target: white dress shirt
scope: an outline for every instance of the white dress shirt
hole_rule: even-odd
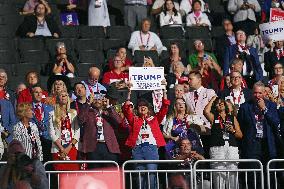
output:
[[[211,24],[209,20],[207,15],[204,13],[199,13],[201,14],[197,17],[193,12],[189,14],[188,15],[186,18],[186,25],[189,26],[195,26],[198,22],[200,25],[205,24],[209,26],[209,28],[211,28]]]
[[[185,14],[187,14],[192,11],[192,2],[195,0],[182,0],[180,3],[180,10],[185,12]],[[205,10],[205,2],[202,0],[200,0],[201,4],[201,11],[204,12]]]
[[[164,12],[163,11],[160,15],[160,25],[161,27],[167,25],[182,25],[182,19],[180,14],[178,11],[177,15],[170,15],[167,11],[166,16]]]
[[[144,45],[146,50],[150,50],[152,47],[156,46],[159,55],[162,51],[163,50],[167,50],[167,48],[163,46],[163,45],[159,37],[155,33],[151,32],[150,31],[146,34],[140,31],[134,31],[131,36],[130,41],[128,45],[128,48],[132,50],[133,53],[133,55],[136,50],[140,50],[139,46],[140,46]]]

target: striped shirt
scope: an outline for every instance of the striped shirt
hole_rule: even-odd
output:
[[[13,128],[13,139],[20,141],[25,149],[25,153],[32,159],[33,149],[31,137],[28,132],[28,129],[23,125],[21,121],[19,121]],[[33,138],[34,136],[37,146],[37,157],[40,161],[44,161],[43,160],[42,148],[38,130],[36,125],[35,123],[29,122],[29,126],[31,129],[31,134]]]

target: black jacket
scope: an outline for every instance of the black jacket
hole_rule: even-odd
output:
[[[274,70],[273,68],[275,63],[280,62],[284,67],[284,57],[281,57],[280,60],[278,60],[275,50],[273,52],[269,51],[265,53],[264,54],[264,67],[265,71],[269,72],[269,75],[271,79],[272,79],[272,78],[274,74]]]
[[[250,89],[246,88],[244,88],[243,91],[244,97],[246,102],[250,100],[251,100],[251,99],[253,95],[252,96],[252,91]],[[230,91],[231,93],[230,89],[224,89],[224,90],[220,92],[218,96],[223,99],[225,99],[225,97],[230,96]]]
[[[21,37],[26,37],[26,34],[30,32],[35,33],[37,28],[37,17],[34,15],[29,16],[25,17],[24,21],[19,27],[17,31],[17,35]],[[49,15],[45,17],[45,20],[50,31],[52,35],[55,33],[57,33],[60,37],[61,33],[57,24],[54,19],[50,16]]]

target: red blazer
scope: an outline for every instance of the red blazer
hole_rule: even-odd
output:
[[[20,103],[28,102],[26,103],[30,103],[34,100],[32,100],[32,95],[29,88],[24,89],[23,91],[21,91],[17,100],[18,105]],[[42,98],[42,102],[44,102],[46,97],[48,97],[48,92],[44,91],[43,90],[43,95],[46,96]]]
[[[131,110],[129,105],[124,105],[122,108],[124,114],[129,123],[129,135],[127,139],[125,144],[130,147],[132,148],[136,146],[136,141],[138,137],[139,133],[144,121],[143,118],[139,117],[140,116],[135,116]],[[165,146],[166,144],[162,133],[159,126],[161,122],[162,122],[168,111],[168,108],[170,104],[170,101],[166,99],[163,99],[163,103],[161,108],[160,111],[153,116],[153,119],[147,121],[151,128],[151,130],[156,141],[158,147]]]
[[[89,105],[83,105],[80,112],[78,116],[79,124],[81,124],[83,131],[81,131],[81,135],[79,145],[79,151],[86,153],[90,152],[94,152],[96,149],[98,141],[97,140],[97,126],[96,116],[99,112],[95,109],[91,109]],[[122,118],[119,115],[115,110],[115,109],[111,107],[102,113],[103,123],[103,129],[106,145],[110,153],[120,153],[120,150],[118,142],[116,137],[114,128],[118,128],[119,124],[122,122]]]

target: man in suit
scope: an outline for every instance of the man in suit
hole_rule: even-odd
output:
[[[223,75],[226,75],[230,72],[229,68],[233,59],[237,58],[241,58],[243,60],[244,64],[242,72],[242,74],[246,80],[249,87],[251,87],[254,81],[261,81],[263,78],[263,71],[260,63],[259,60],[258,54],[255,48],[246,46],[246,34],[242,30],[238,30],[236,33],[236,44],[231,46],[226,49],[224,57]],[[252,82],[248,82],[248,81],[252,81]]]
[[[275,47],[269,51],[264,54],[264,59],[265,67],[264,65],[265,71],[267,71],[269,73],[269,77],[272,78],[274,74],[274,70],[273,68],[276,63],[281,63],[284,67],[284,51],[283,47],[284,41],[276,41],[275,43]]]
[[[118,162],[118,155],[120,151],[119,147],[113,127],[117,127],[122,121],[122,119],[112,106],[109,105],[109,101],[103,94],[99,93],[95,93],[94,97],[90,107],[88,104],[84,104],[78,116],[79,123],[84,126],[84,135],[80,139],[79,147],[79,151],[87,154],[87,160],[110,160]],[[88,165],[89,169],[95,165]]]
[[[219,97],[226,100],[229,99],[235,106],[237,110],[239,109],[240,105],[247,101],[251,99],[252,95],[251,90],[247,88],[243,87],[242,81],[242,77],[241,73],[237,71],[234,71],[230,73],[230,77],[231,87],[230,89],[224,89],[219,95]]]
[[[13,91],[7,87],[8,76],[7,75],[6,71],[4,69],[0,69],[0,99],[5,99],[9,100],[12,104],[13,106],[15,103],[15,97],[16,99],[15,95],[14,91]]]
[[[2,154],[5,161],[5,157],[6,159],[4,152],[7,150],[4,148],[7,148],[7,143],[10,143],[12,140],[12,135],[13,127],[16,123],[16,117],[14,112],[14,108],[12,104],[9,100],[4,99],[0,99],[0,139],[2,136],[2,144],[0,144],[0,159],[1,161],[1,156]],[[1,138],[0,140],[1,142]]]
[[[49,116],[50,118],[49,113],[54,110],[53,109],[52,107],[43,103],[42,102],[43,91],[41,87],[37,85],[32,88],[32,97],[33,101],[32,103],[33,111],[34,117],[33,115],[32,121],[36,124],[38,128],[41,141],[43,154],[43,162],[51,161],[52,159],[51,152],[52,142],[49,133]]]
[[[201,76],[200,72],[196,71],[193,71],[189,73],[189,85],[191,90],[187,93],[184,95],[187,107],[191,115],[192,113],[196,119],[197,120],[202,121],[202,125],[205,126],[206,130],[210,129],[211,128],[210,123],[205,117],[203,114],[203,111],[205,107],[209,102],[213,96],[217,96],[214,90],[212,89],[208,89],[203,87],[201,83],[202,83]]]
[[[269,160],[277,157],[277,152],[275,140],[276,138],[276,133],[282,130],[280,125],[280,121],[278,115],[277,108],[276,104],[265,99],[264,100],[265,86],[262,82],[256,82],[253,87],[253,99],[241,105],[237,116],[243,135],[243,139],[241,145],[242,158],[247,159],[257,159],[261,161],[264,166]],[[254,164],[249,164],[247,168],[256,168]],[[248,188],[253,188],[253,180],[247,184],[251,185]],[[281,148],[277,150],[282,150]]]
[[[224,56],[226,48],[230,47],[232,45],[236,44],[235,33],[234,35],[233,29],[233,25],[230,19],[224,19],[223,22],[223,27],[225,31],[225,34],[220,35],[222,36],[217,37],[216,42],[216,53],[218,60],[218,61],[222,68],[223,68],[224,62]]]
[[[38,73],[34,71],[31,71],[26,74],[26,76],[27,88],[20,92],[17,101],[18,104],[21,103],[25,102],[30,103],[33,101],[31,91],[32,93],[32,87],[38,84],[39,82],[39,77]],[[46,91],[42,91],[42,101],[43,101],[48,97],[48,93]]]
[[[263,162],[267,162],[268,160],[276,157],[277,150],[275,144],[275,133],[281,130],[280,125],[280,121],[278,115],[277,108],[276,104],[270,101],[264,99],[265,85],[261,82],[256,82],[253,87],[253,96],[251,100],[242,104],[240,107],[238,114],[238,120],[240,124],[243,133],[242,150],[242,154],[243,158],[252,159],[258,159]]]

